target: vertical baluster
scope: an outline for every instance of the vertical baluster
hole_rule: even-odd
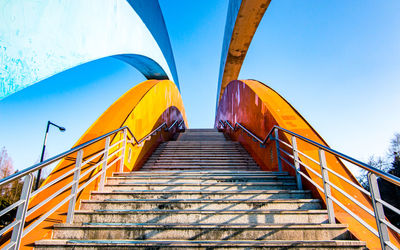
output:
[[[369,185],[371,193],[371,198],[374,210],[376,222],[382,249],[392,249],[388,246],[387,246],[385,242],[389,242],[390,241],[387,227],[383,222],[382,224],[381,220],[386,220],[384,212],[383,205],[379,202],[377,201],[381,199],[378,183],[377,180],[376,175],[370,172],[368,174]]]
[[[73,179],[73,183],[71,188],[71,192],[72,196],[69,202],[69,205],[66,222],[68,223],[72,223],[73,222],[74,212],[76,201],[78,188],[79,184],[79,180],[81,168],[83,154],[83,150],[82,149],[78,151],[76,159],[75,169]]]
[[[102,174],[100,178],[99,187],[99,191],[103,191],[105,182],[107,166],[108,157],[109,153],[110,140],[110,136],[106,138],[105,147],[105,151],[103,157],[104,163],[103,161],[102,168]]]
[[[121,154],[120,165],[120,172],[123,172],[124,163],[126,147],[127,135],[127,129],[124,129],[123,132],[123,138]]]
[[[330,197],[331,197],[331,190],[328,181],[329,181],[329,177],[328,173],[326,160],[325,155],[325,151],[321,149],[319,149],[319,157],[321,169],[321,174],[323,182],[326,204],[328,212],[328,217],[329,223],[334,224],[335,224],[335,218],[333,206],[333,203]]]
[[[279,138],[278,129],[276,128],[274,129],[275,135],[275,140],[276,144],[277,156],[278,164],[279,172],[282,172],[282,164],[280,154]]]
[[[296,171],[296,177],[297,187],[300,191],[302,188],[302,184],[300,172],[299,156],[298,155],[297,144],[296,137],[294,136],[292,136],[292,142],[293,152],[294,160],[294,164]]]
[[[19,249],[26,217],[26,214],[28,209],[28,205],[32,189],[33,180],[33,176],[32,174],[28,174],[24,179],[24,183],[20,197],[20,199],[24,202],[19,205],[17,211],[16,218],[15,220],[19,222],[14,226],[11,237],[10,244],[14,244],[13,249]]]

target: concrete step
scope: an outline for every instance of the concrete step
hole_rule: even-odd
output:
[[[214,146],[219,147],[233,147],[242,148],[240,144],[240,143],[229,141],[208,141],[210,142],[205,141],[201,142],[191,141],[170,141],[172,142],[164,143],[160,144],[159,148],[167,147],[184,146],[201,146],[210,147]]]
[[[169,145],[163,146],[156,148],[159,150],[165,150],[169,149],[173,150],[178,149],[201,149],[208,150],[217,149],[222,151],[225,150],[245,150],[239,145],[209,145],[211,144],[205,145],[184,145],[177,144],[173,145]]]
[[[270,176],[288,176],[288,172],[280,172],[260,171],[262,170],[256,171],[236,171],[226,170],[220,171],[222,170],[196,171],[145,171],[139,170],[141,171],[125,172],[114,172],[112,176],[154,176],[158,175],[165,176],[238,176],[236,175],[245,176],[259,176],[257,175],[265,176],[269,175]]]
[[[163,190],[164,192],[168,192],[174,190],[192,190],[199,191],[216,190],[221,191],[236,190],[240,191],[253,190],[291,190],[296,189],[296,184],[293,182],[264,182],[260,183],[247,183],[243,184],[239,183],[217,183],[209,184],[177,183],[128,183],[111,185],[105,184],[105,191],[122,190]]]
[[[218,155],[212,156],[201,155],[197,156],[193,156],[175,155],[166,155],[164,156],[151,156],[147,159],[152,160],[161,160],[159,159],[166,160],[192,160],[190,159],[199,160],[249,160],[254,161],[254,159],[249,156],[234,155],[230,156],[222,156]]]
[[[245,176],[229,177],[225,176],[213,177],[210,176],[202,177],[179,176],[175,177],[171,176],[167,177],[154,176],[150,177],[142,177],[133,176],[129,177],[107,177],[107,184],[114,185],[112,184],[127,183],[144,182],[148,183],[152,182],[161,183],[159,182],[172,183],[200,183],[204,184],[211,183],[240,183],[263,182],[290,181],[295,181],[294,177],[288,176],[260,176],[262,177],[254,176]]]
[[[229,166],[180,166],[173,165],[175,166],[171,166],[165,165],[167,166],[144,166],[140,169],[146,171],[153,170],[157,171],[164,170],[203,170],[230,170],[251,171],[259,171],[260,169],[259,167],[249,166],[248,167],[244,166],[233,166],[235,167]]]
[[[74,223],[105,223],[109,222],[120,223],[176,223],[197,224],[218,223],[222,224],[249,223],[253,224],[258,223],[315,223],[327,223],[327,214],[326,210],[238,210],[232,211],[200,210],[163,210],[159,211],[149,210],[105,210],[87,211],[79,210],[75,212]]]
[[[204,190],[196,191],[184,191],[179,190],[175,191],[168,191],[168,192],[156,190],[139,190],[135,191],[127,190],[116,190],[109,192],[91,191],[91,200],[118,199],[311,199],[311,192],[300,190],[272,190],[268,191],[264,190],[230,191],[202,191]]]
[[[78,250],[85,249],[116,249],[120,250],[131,249],[145,250],[154,249],[167,249],[171,250],[194,249],[204,250],[215,249],[231,249],[266,249],[275,250],[288,249],[299,250],[322,249],[322,250],[335,249],[339,250],[350,249],[365,250],[366,246],[365,242],[345,240],[336,240],[324,241],[310,240],[306,241],[294,240],[287,241],[277,240],[272,241],[260,240],[251,240],[235,241],[231,240],[209,241],[189,240],[191,241],[179,240],[174,241],[172,240],[43,240],[35,242],[35,249],[65,249],[65,248]]]
[[[246,152],[242,150],[237,149],[225,150],[212,149],[208,150],[200,149],[161,149],[154,151],[155,156],[156,155],[176,155],[174,154],[182,155],[187,154],[194,155],[199,154],[206,155],[204,154],[217,155],[224,155],[229,156],[233,155],[244,156],[249,156],[248,152]]]
[[[199,145],[191,144],[193,145],[184,144],[186,145],[178,144],[175,144],[171,145],[167,145],[159,147],[158,148],[159,150],[172,149],[207,149],[211,150],[213,149],[228,150],[226,149],[235,150],[245,150],[239,145],[228,145],[230,144],[222,145],[209,145],[211,144],[203,145]]]
[[[183,141],[177,140],[175,141],[171,141],[159,144],[161,145],[159,146],[174,145],[215,145],[235,145],[233,146],[241,145],[239,142],[233,141],[222,140],[218,141],[213,140],[207,141],[208,140],[196,141]],[[225,137],[220,137],[216,139],[225,139]],[[214,138],[215,140],[215,137]]]
[[[243,210],[266,209],[294,210],[295,209],[321,209],[320,200],[316,199],[254,199],[250,200],[242,199],[216,199],[212,200],[192,199],[167,199],[169,200],[161,199],[108,199],[103,201],[89,200],[81,200],[80,210],[114,209],[135,209],[176,210],[192,209],[215,210]]]
[[[249,239],[266,240],[333,240],[344,240],[349,238],[350,236],[346,226],[339,224],[197,224],[181,224],[169,223],[162,224],[156,223],[152,224],[148,223],[76,223],[72,224],[54,224],[53,239],[133,239],[172,240],[245,240]]]
[[[148,164],[152,163],[156,164],[160,163],[165,164],[194,164],[198,163],[203,164],[211,164],[215,165],[226,164],[236,165],[243,164],[251,164],[256,165],[255,161],[251,159],[199,159],[183,159],[185,160],[180,159],[176,160],[177,159],[167,159],[159,158],[157,159],[149,159],[145,162]]]
[[[238,167],[249,166],[253,166],[257,167],[258,165],[254,163],[246,162],[248,163],[242,162],[235,163],[231,162],[179,162],[173,163],[175,162],[168,163],[167,161],[166,163],[160,162],[156,162],[158,163],[154,163],[144,164],[144,166],[169,166],[172,164],[175,166],[219,166]]]
[[[236,156],[228,157],[230,156],[222,157],[217,157],[219,156],[213,157],[206,157],[198,156],[200,157],[186,156],[185,157],[179,156],[154,156],[149,158],[148,157],[148,161],[170,161],[191,162],[234,162],[244,162],[242,161],[249,162],[254,162],[254,160],[250,157]]]
[[[211,157],[232,157],[236,156],[242,158],[244,158],[249,157],[248,153],[242,152],[232,154],[228,153],[219,153],[212,151],[214,152],[204,152],[200,151],[196,152],[182,152],[176,151],[178,152],[164,152],[166,153],[160,152],[154,152],[152,156],[150,157]]]
[[[189,137],[178,137],[177,141],[227,141],[226,138],[222,137],[217,137],[211,136],[207,137],[203,136],[200,136],[196,137],[193,136]]]

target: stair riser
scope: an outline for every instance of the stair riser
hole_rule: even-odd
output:
[[[175,173],[177,174],[162,173],[160,172],[152,174],[139,173],[135,174],[135,172],[131,173],[133,174],[120,175],[122,174],[114,174],[113,177],[122,178],[161,178],[169,179],[180,178],[223,178],[227,177],[236,178],[257,178],[261,179],[276,178],[280,178],[284,179],[289,176],[284,175],[278,176],[280,175],[269,175],[255,174],[251,174],[251,172],[248,174],[205,174],[207,173],[202,174],[198,174],[196,175],[188,173]],[[289,177],[292,178],[294,177]]]
[[[258,168],[258,165],[253,161],[231,161],[233,162],[225,161],[196,161],[176,160],[166,161],[162,160],[164,161],[148,161],[143,165],[146,166],[207,166],[237,166],[241,167],[244,166],[248,167],[249,166]]]
[[[231,152],[247,152],[243,147],[239,146],[220,146],[215,145],[211,146],[179,146],[161,147],[156,149],[155,151],[174,151],[189,150],[193,150],[212,151]]]
[[[171,171],[169,170],[178,171],[190,171],[215,170],[242,171],[258,171],[259,169],[258,167],[248,166],[241,166],[243,167],[235,166],[209,166],[211,165],[203,166],[171,166],[165,165],[167,166],[145,166],[140,170],[147,171],[164,171],[166,170]]]
[[[226,224],[239,223],[315,223],[327,223],[327,214],[306,214],[308,213],[300,214],[188,214],[176,213],[154,214],[143,213],[127,214],[115,213],[117,214],[85,214],[75,213],[74,222],[79,223],[89,222],[90,223],[105,223],[109,222],[118,223],[194,223],[222,223]]]
[[[218,165],[218,163],[232,163],[232,165],[234,165],[242,163],[251,163],[255,165],[256,164],[254,160],[248,159],[204,159],[200,158],[196,159],[195,158],[187,159],[168,159],[160,158],[158,159],[150,159],[145,163],[181,163],[179,164],[186,163],[192,163],[190,164],[199,163],[209,163]]]
[[[103,201],[105,202],[89,202],[82,201],[80,210],[108,209],[140,209],[177,210],[193,209],[214,210],[237,210],[260,209],[278,209],[282,210],[295,209],[321,209],[320,204],[316,202],[302,202],[274,203],[270,202],[266,203],[244,203],[246,202],[238,203],[215,203],[193,202],[170,202],[166,203],[162,202],[127,202],[123,203],[111,202]]]
[[[239,176],[287,176],[289,175],[285,172],[280,173],[278,172],[254,171],[253,172],[243,171],[186,171],[164,171],[160,172],[154,171],[136,171],[132,172],[126,172],[122,173],[118,172],[112,175],[117,177],[121,176],[125,177],[134,176],[139,176],[154,177],[155,175],[168,176],[172,176],[174,177],[179,176],[191,176],[195,177],[200,175],[203,176],[230,176],[234,177]]]
[[[155,152],[157,156],[158,153],[168,154],[181,153],[179,154],[190,153],[199,153],[206,154],[204,153],[216,154],[216,153],[220,154],[220,153],[228,155],[244,155],[248,156],[247,152],[243,150],[239,150],[233,149],[229,150],[227,149],[221,150],[223,149],[169,149],[164,149],[160,150],[156,150]]]
[[[195,148],[214,149],[214,148],[221,149],[234,149],[245,150],[238,144],[227,144],[221,143],[201,144],[196,144],[193,143],[189,144],[177,144],[162,146],[161,146],[157,149],[166,149],[185,148]]]
[[[280,181],[285,181],[281,179],[268,179],[234,179],[228,180],[230,179],[192,179],[186,178],[188,179],[182,178],[171,179],[155,178],[126,178],[124,179],[109,179],[107,180],[107,184],[111,185],[123,183],[134,183],[136,182],[141,183],[145,182],[146,183],[187,183],[202,184],[225,183],[238,183],[245,184],[243,183],[262,182],[267,182],[265,183]],[[294,180],[288,179],[287,182],[292,183],[294,186]]]
[[[236,185],[230,186],[222,186],[212,185],[208,186],[192,185],[182,185],[178,186],[170,185],[172,186],[152,185],[134,185],[136,186],[130,185],[117,185],[109,186],[105,185],[105,191],[122,190],[163,190],[166,192],[174,190],[180,190],[197,191],[204,190],[202,191],[208,190],[212,191],[216,190],[223,191],[223,190],[227,191],[236,190],[240,191],[253,190],[290,190],[297,188],[293,185],[274,185],[246,186],[240,186]]]
[[[238,240],[258,239],[267,240],[324,240],[337,239],[335,240],[345,239],[349,236],[346,230],[336,229],[323,230],[313,229],[303,230],[305,229],[288,229],[282,228],[274,230],[258,229],[186,229],[163,228],[147,229],[118,228],[88,229],[77,228],[73,229],[63,229],[57,228],[53,234],[53,239],[128,239],[177,240],[217,240],[221,239]]]
[[[185,167],[176,167],[169,166],[165,167],[146,167],[142,168],[142,170],[147,171],[168,171],[172,170],[177,171],[189,171],[208,170],[206,169],[213,170],[228,170],[247,171],[257,171],[257,169],[255,168],[244,168],[220,167],[216,168],[218,167],[213,166],[209,168],[203,167],[189,167],[191,168]]]
[[[253,161],[231,161],[231,162],[226,160],[222,161],[214,160],[210,161],[188,160],[158,160],[152,161],[154,160],[149,160],[143,165],[150,166],[240,166],[238,167],[244,166],[249,167],[247,166],[257,167],[258,169],[258,165]]]
[[[250,156],[236,155],[225,155],[227,156],[219,155],[212,155],[208,156],[206,155],[202,155],[196,158],[201,159],[206,159],[204,160],[216,159],[236,159],[253,160],[253,158],[249,157]],[[164,155],[162,156],[164,157],[160,158],[154,156],[150,156],[149,159],[194,159],[193,158],[192,156],[188,156],[180,155],[182,156],[172,155]]]
[[[246,151],[238,149],[218,149],[216,148],[212,149],[194,148],[192,149],[157,149],[155,152],[156,154],[161,153],[165,154],[182,153],[180,154],[189,153],[200,153],[200,151],[203,154],[209,153],[214,154],[218,153],[219,155],[220,153],[228,155],[248,155]]]
[[[142,193],[140,194],[92,194],[90,198],[94,200],[115,199],[307,199],[311,198],[311,195],[306,193],[302,194],[241,194],[182,194],[170,194],[166,193],[162,194]]]
[[[152,249],[163,250],[161,249],[176,250],[188,249],[197,250],[208,250],[212,249],[225,250],[243,250],[256,249],[281,250],[283,249],[282,245],[278,244],[274,246],[259,246],[262,244],[248,245],[244,246],[240,246],[232,244],[232,247],[226,246],[222,246],[219,244],[206,244],[206,246],[202,246],[199,244],[188,245],[176,243],[176,244],[168,242],[164,246],[160,244],[128,244],[124,245],[120,244],[79,244],[74,242],[63,245],[54,245],[50,243],[47,245],[34,246],[36,250],[62,249],[87,250],[105,249],[128,250],[134,249],[137,250],[148,250]],[[307,244],[302,243],[303,247],[297,246],[289,246],[287,247],[293,250],[308,250],[312,249],[327,250],[347,250],[351,249],[358,250],[365,250],[365,246],[328,246],[312,244],[311,246],[307,247]]]

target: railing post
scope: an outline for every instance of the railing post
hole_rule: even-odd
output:
[[[334,224],[335,224],[335,218],[333,206],[333,203],[330,197],[331,197],[331,191],[328,181],[329,183],[329,178],[328,173],[326,160],[325,155],[325,151],[321,149],[319,149],[319,157],[321,169],[321,174],[323,182],[323,186],[324,190],[326,204],[328,213],[328,217],[329,223]]]
[[[69,204],[66,223],[71,223],[73,222],[74,212],[76,201],[77,193],[79,184],[79,180],[81,167],[83,154],[83,150],[82,149],[78,151],[76,159],[75,169],[73,179],[73,183],[71,189],[71,194],[72,196],[69,202]]]
[[[29,174],[24,178],[24,182],[20,198],[20,200],[23,200],[23,203],[18,206],[17,212],[15,220],[19,222],[14,226],[11,237],[10,244],[14,244],[13,249],[19,249],[25,223],[26,215],[29,201],[32,189],[33,179],[33,174]]]
[[[387,227],[383,222],[382,224],[381,220],[385,220],[385,216],[383,206],[378,200],[382,199],[381,198],[378,184],[377,180],[376,175],[370,172],[368,174],[369,185],[371,193],[371,198],[374,210],[376,222],[382,249],[391,249],[390,247],[385,244],[390,241]]]
[[[282,164],[280,156],[280,151],[279,140],[279,136],[278,132],[279,132],[277,128],[274,129],[275,135],[275,140],[276,144],[277,156],[278,164],[279,172],[282,172]]]
[[[103,191],[105,182],[107,166],[108,157],[109,153],[110,140],[110,136],[106,138],[105,147],[105,151],[103,157],[104,163],[103,161],[102,168],[102,174],[100,178],[99,187],[99,191]]]
[[[294,164],[296,171],[296,176],[297,188],[300,190],[302,190],[302,184],[300,172],[300,167],[298,154],[297,145],[296,137],[294,136],[292,136],[292,144],[294,160]]]
[[[126,127],[123,131],[123,138],[121,154],[120,165],[120,172],[123,172],[124,164],[125,155],[126,147],[127,135],[127,131]]]

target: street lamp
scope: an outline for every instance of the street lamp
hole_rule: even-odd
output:
[[[47,137],[49,130],[50,125],[52,125],[56,127],[62,132],[64,132],[66,130],[65,128],[60,126],[56,124],[51,122],[52,121],[48,121],[45,135],[44,140],[41,156],[40,162],[43,162],[44,158],[46,145],[47,139]],[[39,186],[40,178],[41,173],[42,169],[39,169],[38,172],[36,181],[35,186],[35,190],[37,190]]]

